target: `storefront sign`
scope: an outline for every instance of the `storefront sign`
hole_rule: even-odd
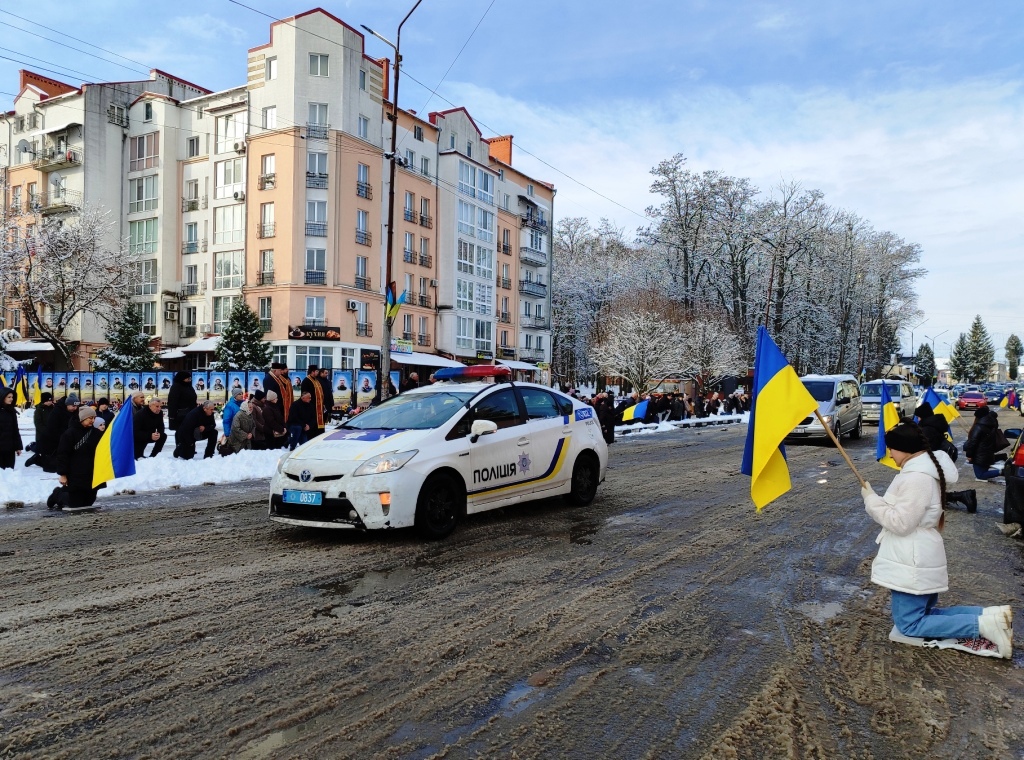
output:
[[[341,338],[340,327],[326,326],[313,326],[304,325],[295,327],[289,326],[288,333],[288,337],[293,339],[340,341]]]
[[[412,354],[413,352],[413,344],[411,340],[407,340],[394,338],[391,341],[391,347],[390,349],[391,353]]]
[[[481,351],[477,351],[476,356],[477,359],[485,359],[489,360],[493,358],[492,352]]]

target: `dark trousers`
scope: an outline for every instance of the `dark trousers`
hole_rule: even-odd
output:
[[[174,457],[185,459],[194,459],[196,452],[196,447],[197,441],[194,439],[180,441],[176,447],[174,453]],[[206,440],[206,446],[204,458],[211,458],[215,451],[218,438],[216,428],[211,424],[205,432],[201,434],[200,440]]]
[[[152,440],[145,440],[141,441],[137,439],[135,441],[135,460],[145,457],[145,449]],[[161,437],[156,442],[150,456],[155,457],[160,453],[167,439],[167,434],[161,431]]]
[[[14,469],[16,460],[16,455],[14,451],[8,452],[0,452],[0,469]]]
[[[289,445],[289,449],[293,450],[298,446],[306,442],[309,438],[309,431],[305,431],[303,425],[294,425],[289,427],[290,438]]]

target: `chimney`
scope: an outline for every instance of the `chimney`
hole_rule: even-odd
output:
[[[509,166],[512,166],[512,147],[513,135],[488,138],[489,152],[490,157]]]

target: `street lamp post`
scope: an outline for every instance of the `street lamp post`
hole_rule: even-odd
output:
[[[401,31],[403,26],[423,0],[417,0],[398,26],[396,38],[396,42],[392,43],[380,34],[364,25],[360,25],[365,30],[391,47],[395,53],[392,107],[391,151],[385,157],[390,159],[389,178],[386,256],[386,271],[384,293],[384,303],[380,369],[381,400],[386,400],[390,394],[390,374],[391,354],[390,347],[394,318],[389,313],[389,292],[393,301],[397,301],[397,297],[392,268],[395,220],[395,192],[397,152],[398,104],[399,82],[401,63],[400,47]]]
[[[933,353],[934,355],[935,347],[935,342],[936,338],[940,337],[948,331],[948,329],[937,334],[936,336],[932,337],[925,335],[925,338],[931,341]]]

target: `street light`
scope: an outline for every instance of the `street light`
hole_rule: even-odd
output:
[[[932,337],[925,335],[925,338],[931,341],[932,345],[933,355],[935,350],[935,342],[936,338],[940,337],[948,331],[947,329]]]
[[[391,356],[390,345],[394,318],[389,315],[388,292],[397,303],[397,295],[395,285],[392,281],[392,263],[395,225],[394,220],[397,147],[398,107],[399,81],[401,62],[400,47],[401,31],[403,26],[423,0],[417,0],[398,26],[395,44],[365,25],[361,25],[363,29],[389,46],[395,51],[391,141],[388,204],[388,225],[386,251],[386,271],[384,293],[385,294],[380,367],[381,376],[380,383],[382,402],[390,396],[390,372]]]

